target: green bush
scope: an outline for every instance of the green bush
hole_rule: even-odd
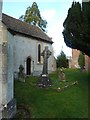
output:
[[[78,58],[78,63],[81,69],[84,69],[85,63],[85,57],[83,53],[81,51]]]
[[[68,62],[65,54],[62,50],[59,56],[58,55],[56,62],[57,64],[57,68],[60,68],[58,67],[63,68],[61,67],[67,68],[68,66]]]

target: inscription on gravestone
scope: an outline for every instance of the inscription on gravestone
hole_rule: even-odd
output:
[[[45,49],[41,54],[42,57],[43,55],[43,68],[41,76],[39,77],[38,84],[39,87],[47,87],[51,86],[51,81],[48,74],[48,58],[50,57],[51,53],[51,51],[49,51],[47,46],[46,45]]]

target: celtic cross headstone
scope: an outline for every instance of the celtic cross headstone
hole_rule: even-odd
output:
[[[48,49],[47,45],[45,48],[45,49],[41,54],[42,57],[43,55],[43,69],[42,74],[48,74],[48,58],[50,57],[51,53]]]
[[[39,77],[38,84],[39,87],[47,87],[51,86],[51,81],[48,74],[48,58],[50,57],[51,53],[51,51],[49,51],[47,46],[46,45],[45,49],[41,54],[42,57],[43,55],[43,68],[41,76]]]

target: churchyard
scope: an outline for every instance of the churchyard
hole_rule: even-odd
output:
[[[88,79],[90,78],[90,74],[89,74],[86,72],[81,72],[80,70],[76,69],[66,69],[65,68],[64,73],[65,71],[66,81],[61,82],[59,78],[58,77],[58,70],[55,72],[49,75],[51,79],[52,83],[52,85],[51,87],[43,88],[37,86],[38,77],[35,77],[31,76],[27,78],[26,78],[25,82],[15,81],[15,96],[17,103],[17,113],[16,118],[29,118],[27,117],[36,118],[88,118]]]
[[[12,17],[5,14],[2,14],[2,0],[1,0],[0,5],[0,120],[5,118],[7,119],[14,118],[19,119],[21,120],[26,118],[30,119],[31,118],[88,118],[88,79],[90,78],[90,74],[85,71],[86,70],[82,71],[79,69],[57,69],[56,71],[56,60],[54,56],[53,45],[52,47],[53,42],[51,37],[50,37],[43,31],[36,24],[36,20],[31,21],[31,25],[27,24],[24,22]],[[40,21],[42,21],[39,12],[37,4],[34,2],[32,6],[35,7],[39,16]],[[84,51],[81,49],[79,49],[89,55],[89,52]],[[68,43],[68,46],[71,47],[71,43]],[[70,37],[75,35],[70,33]],[[47,22],[46,21],[44,25],[45,27]],[[83,45],[80,47],[84,49]],[[34,15],[31,11],[30,13]],[[63,33],[63,35],[68,32]],[[63,66],[61,66],[65,68],[67,67]],[[66,25],[64,25],[65,27],[66,29]],[[79,46],[83,44],[78,45]]]

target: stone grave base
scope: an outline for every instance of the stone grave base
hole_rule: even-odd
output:
[[[14,99],[12,99],[4,108],[2,111],[2,117],[3,119],[2,120],[5,118],[10,119],[8,118],[13,118],[15,116],[16,112],[16,100]]]
[[[25,120],[23,119],[29,120],[31,117],[31,112],[30,114],[31,109],[29,105],[28,105],[21,104],[17,105],[17,112],[14,118],[16,119],[14,120]]]
[[[40,87],[44,88],[49,87],[52,85],[51,82],[51,81],[48,74],[42,74],[39,78],[37,85]]]

